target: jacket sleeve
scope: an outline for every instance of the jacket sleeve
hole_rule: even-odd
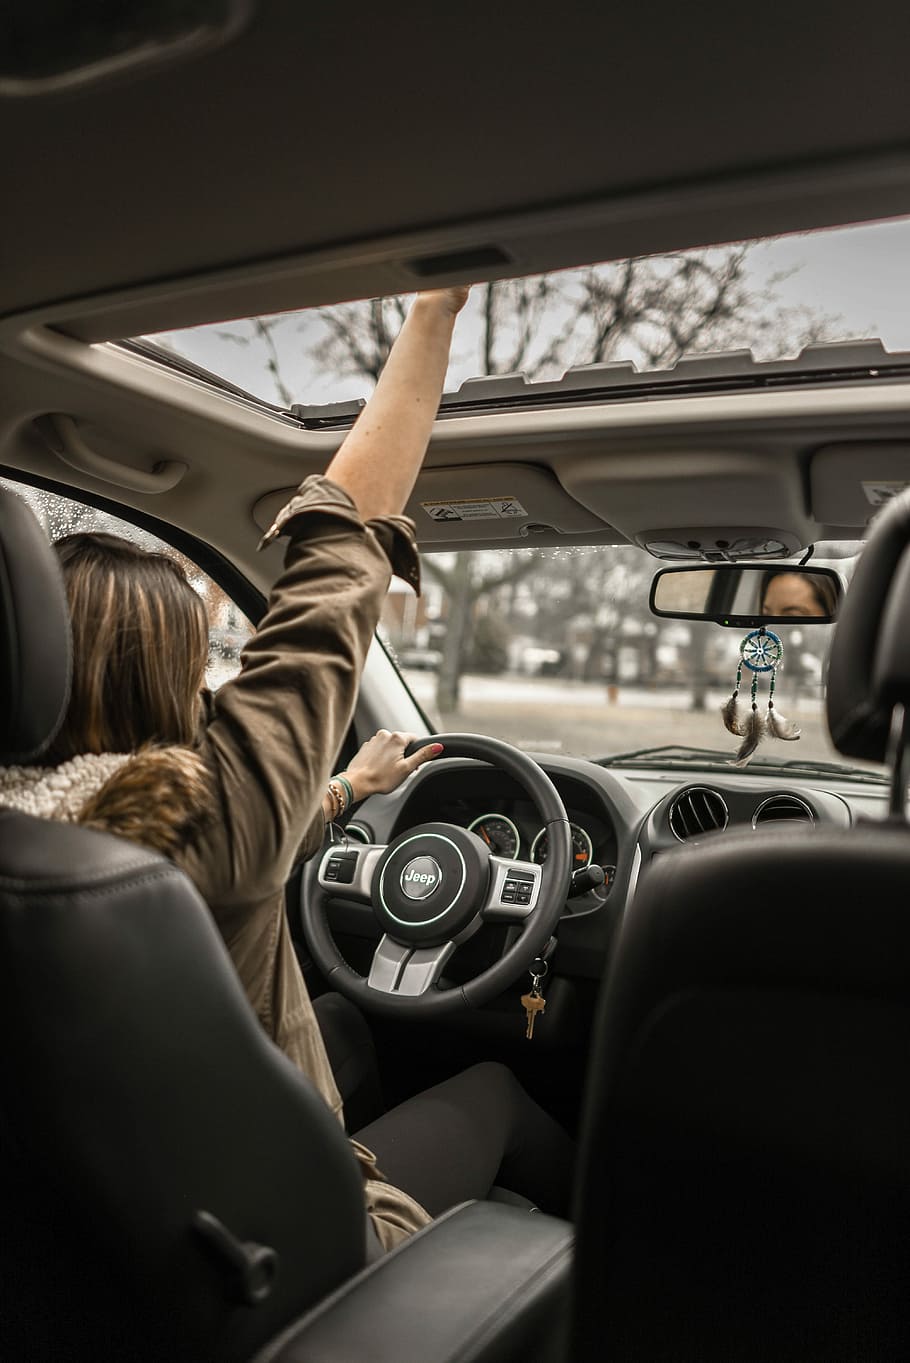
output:
[[[221,828],[210,847],[199,850],[210,901],[226,919],[232,908],[284,885],[301,845],[311,850],[330,767],[350,724],[364,662],[385,600],[391,567],[419,588],[413,523],[401,516],[363,523],[347,493],[325,477],[308,478],[265,537],[266,544],[280,534],[290,535],[284,570],[272,591],[266,614],[242,655],[240,673],[215,693],[202,747],[214,776]],[[229,938],[231,923],[224,921],[221,927]]]

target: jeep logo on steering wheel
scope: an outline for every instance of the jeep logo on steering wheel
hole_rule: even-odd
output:
[[[441,882],[441,871],[437,862],[430,856],[420,856],[407,863],[400,875],[400,887],[404,895],[413,900],[421,900],[427,898]]]

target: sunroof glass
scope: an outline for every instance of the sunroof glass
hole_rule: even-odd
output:
[[[555,380],[577,365],[626,362],[657,374],[668,372],[681,357],[746,349],[759,361],[796,357],[808,344],[879,337],[892,353],[910,349],[910,218],[616,262],[475,287],[457,331],[445,388],[451,391],[471,377],[523,373],[530,381]],[[367,396],[409,305],[410,297],[395,297],[161,333],[151,339],[271,404],[325,404]]]

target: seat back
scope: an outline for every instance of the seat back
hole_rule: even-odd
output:
[[[660,860],[643,883],[623,929],[598,1019],[581,1162],[573,1360],[822,1360],[906,1357],[910,1348],[906,1287],[910,1265],[910,965],[910,839],[903,828],[854,829],[852,836],[757,833]]]
[[[33,514],[19,497],[0,487],[0,764],[32,761],[54,737],[65,716],[70,686],[70,629],[64,589],[58,565]]]
[[[0,809],[0,1195],[2,1199],[0,1346],[4,1357],[39,1359],[241,1360],[362,1266],[366,1256],[362,1181],[347,1140],[319,1094],[267,1038],[249,1006],[207,909],[186,877],[163,857],[106,834]],[[30,542],[27,556],[2,557],[0,602],[11,600],[9,573],[34,576],[34,554],[51,552]],[[8,674],[31,656],[7,612],[3,666]],[[15,732],[5,739],[9,750],[25,751]]]
[[[624,921],[601,997],[589,1079],[577,1202],[578,1238],[571,1359],[724,1360],[881,1360],[910,1356],[910,1315],[906,1300],[910,1253],[910,940],[910,833],[902,817],[834,833],[775,827],[714,836],[699,847],[664,856],[646,871]],[[893,704],[910,701],[908,650],[895,648],[895,617],[910,623],[910,598],[902,562],[910,532],[910,498],[900,498],[883,517],[848,594],[832,655],[829,703],[832,731],[851,755],[880,756],[888,739]]]

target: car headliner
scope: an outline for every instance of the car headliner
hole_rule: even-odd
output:
[[[433,23],[425,6],[352,4],[336,10],[268,0],[245,32],[205,56],[85,91],[0,100],[0,132],[7,211],[0,222],[0,314],[165,280],[180,281],[185,299],[168,316],[209,312],[185,287],[203,272],[315,253],[322,265],[308,281],[279,282],[283,306],[405,291],[416,283],[415,257],[495,245],[515,260],[511,273],[909,211],[910,107],[905,97],[910,11],[894,2],[876,11],[876,22],[854,5],[796,6],[755,14],[714,0],[697,6],[601,6],[553,13],[522,5],[466,5]],[[148,326],[121,328],[120,335],[154,330]],[[352,280],[339,265],[350,251]],[[396,235],[403,245],[381,260]]]
[[[340,435],[303,431],[130,357],[80,343],[238,315],[392,292],[468,277],[479,279],[910,211],[910,108],[904,96],[910,9],[890,3],[874,24],[847,4],[761,15],[723,5],[603,8],[543,16],[522,6],[466,7],[431,22],[424,6],[353,6],[336,12],[272,0],[259,6],[249,28],[204,57],[79,91],[0,100],[6,211],[0,224],[0,462],[139,506],[210,540],[264,584],[276,566],[253,555],[255,503],[325,464]],[[589,531],[612,540],[683,522],[680,495],[695,485],[709,523],[724,526],[761,488],[769,511],[802,541],[838,530],[819,516],[807,493],[812,452],[831,441],[907,443],[909,392],[897,383],[886,388],[698,399],[449,420],[436,431],[420,498],[503,492],[500,464],[532,464],[561,486]],[[32,424],[48,411],[73,415],[93,447],[138,468],[173,457],[190,465],[173,493],[127,493],[63,465]],[[577,538],[579,525],[555,532]]]

